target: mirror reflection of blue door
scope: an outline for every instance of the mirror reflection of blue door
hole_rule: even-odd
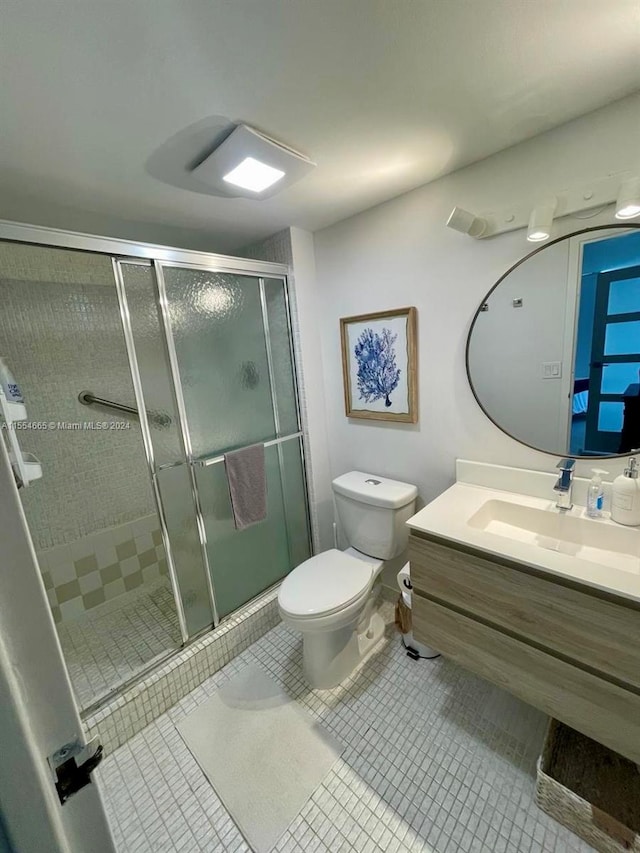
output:
[[[587,412],[585,445],[590,453],[621,453],[640,447],[640,266],[601,272],[597,278],[589,384],[589,399]]]

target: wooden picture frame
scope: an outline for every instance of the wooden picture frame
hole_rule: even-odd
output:
[[[345,411],[347,417],[410,423],[416,423],[418,419],[417,380],[417,312],[415,307],[404,308],[348,317],[340,319]]]

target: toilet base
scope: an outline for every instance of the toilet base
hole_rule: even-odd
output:
[[[370,623],[366,632],[358,635],[358,639],[360,655],[360,662],[364,661],[367,657],[379,643],[383,636],[385,631],[385,624],[383,619],[379,612],[375,611],[372,615]]]
[[[349,677],[374,649],[383,637],[386,624],[378,611],[373,611],[367,624],[363,626],[362,621],[337,630],[318,633],[304,633],[303,638],[303,674],[309,686],[315,689],[329,689],[337,686]]]

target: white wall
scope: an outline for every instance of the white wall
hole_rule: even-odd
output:
[[[417,483],[422,501],[429,501],[453,482],[456,456],[544,470],[552,469],[558,459],[525,447],[502,433],[485,417],[472,396],[465,373],[464,352],[469,325],[476,308],[498,277],[529,250],[522,230],[479,242],[444,227],[454,204],[476,211],[524,200],[535,202],[539,195],[622,170],[640,168],[638,160],[640,96],[632,96],[315,234],[317,280],[325,380],[325,396],[332,475],[355,468]],[[339,317],[409,305],[418,307],[419,373],[419,423],[413,426],[345,418],[343,407]],[[613,221],[612,209],[590,220],[564,219],[555,224],[558,234]],[[616,474],[624,465],[614,460],[606,466]],[[589,470],[589,461],[577,465],[579,474]]]

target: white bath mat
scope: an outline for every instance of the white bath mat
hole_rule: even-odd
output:
[[[344,748],[291,699],[258,666],[249,665],[177,725],[184,740],[249,844],[256,853],[268,853],[324,778]]]

